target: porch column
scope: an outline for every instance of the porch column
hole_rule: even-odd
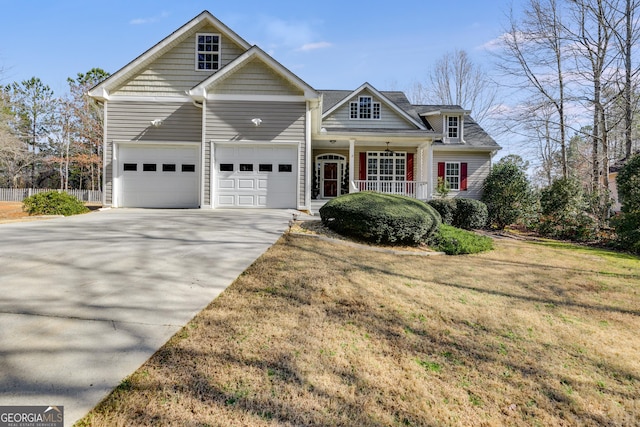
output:
[[[349,172],[348,170],[349,176],[349,193],[353,192],[353,187],[352,183],[353,183],[355,178],[354,171],[355,149],[355,140],[350,138],[349,143]]]
[[[427,174],[427,189],[428,193],[427,196],[427,200],[431,200],[434,193],[433,172],[433,141],[429,144],[427,152],[427,163],[426,168]]]

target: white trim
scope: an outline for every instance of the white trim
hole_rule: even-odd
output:
[[[349,193],[350,191],[351,193],[352,189],[351,183],[355,180],[355,140],[350,138],[349,143]]]
[[[201,173],[200,186],[200,207],[201,209],[205,207],[205,192],[206,182],[205,167],[204,167],[206,147],[205,145],[206,131],[206,99],[203,103],[202,113],[201,134],[201,159],[202,165],[200,173]],[[210,193],[211,195],[211,188]]]
[[[208,73],[217,72],[222,66],[222,35],[219,33],[205,33],[197,32],[194,39],[195,43],[194,56],[195,61],[194,64],[195,71],[200,72],[204,72]],[[198,68],[199,63],[199,59],[198,55],[201,53],[198,49],[199,44],[198,40],[200,36],[209,36],[218,37],[218,50],[215,52],[211,50],[210,54],[218,54],[217,68],[205,69],[207,68],[202,69]],[[203,51],[205,55],[206,53],[208,51]],[[208,63],[205,60],[204,63]]]
[[[178,95],[164,96],[155,96],[133,95],[109,95],[106,99],[110,101],[127,102],[142,102],[175,103],[189,103],[193,101],[193,98],[187,95],[183,96]]]
[[[303,96],[289,95],[269,95],[247,94],[206,94],[205,96],[207,100],[224,101],[240,101],[285,102],[303,102],[307,101],[307,98]]]
[[[430,195],[434,194],[434,184],[433,186],[434,174],[433,172],[434,168],[433,149],[433,145],[429,145],[427,153],[427,167],[428,179],[426,179],[428,187],[427,194]],[[436,172],[435,177],[437,181],[437,170]]]

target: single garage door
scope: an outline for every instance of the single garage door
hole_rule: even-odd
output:
[[[119,152],[120,200],[118,205],[124,207],[165,208],[199,208],[199,187],[198,183],[199,153],[197,146],[119,146]]]
[[[286,208],[296,208],[297,176],[298,172],[297,159],[297,146],[234,146],[217,144],[215,150],[215,164],[216,176],[215,203],[217,207]]]

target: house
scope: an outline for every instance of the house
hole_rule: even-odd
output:
[[[439,176],[447,182],[453,196],[479,198],[483,181],[490,169],[492,157],[500,148],[460,105],[412,105],[402,92],[378,90],[367,82],[354,90],[316,90],[256,46],[252,46],[208,12],[204,11],[91,90],[89,95],[104,105],[104,205],[115,207],[200,208],[239,208],[246,207],[311,209],[312,199],[325,199],[349,192],[367,190],[401,194],[429,200],[435,193]]]

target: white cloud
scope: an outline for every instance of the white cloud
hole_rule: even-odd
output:
[[[129,24],[134,25],[142,25],[154,23],[160,21],[160,20],[169,16],[169,12],[163,12],[160,14],[155,16],[142,18],[136,18],[129,21]]]
[[[328,42],[317,42],[313,43],[307,43],[303,45],[299,48],[296,50],[303,51],[309,51],[321,49],[328,48],[332,46],[332,43]]]

